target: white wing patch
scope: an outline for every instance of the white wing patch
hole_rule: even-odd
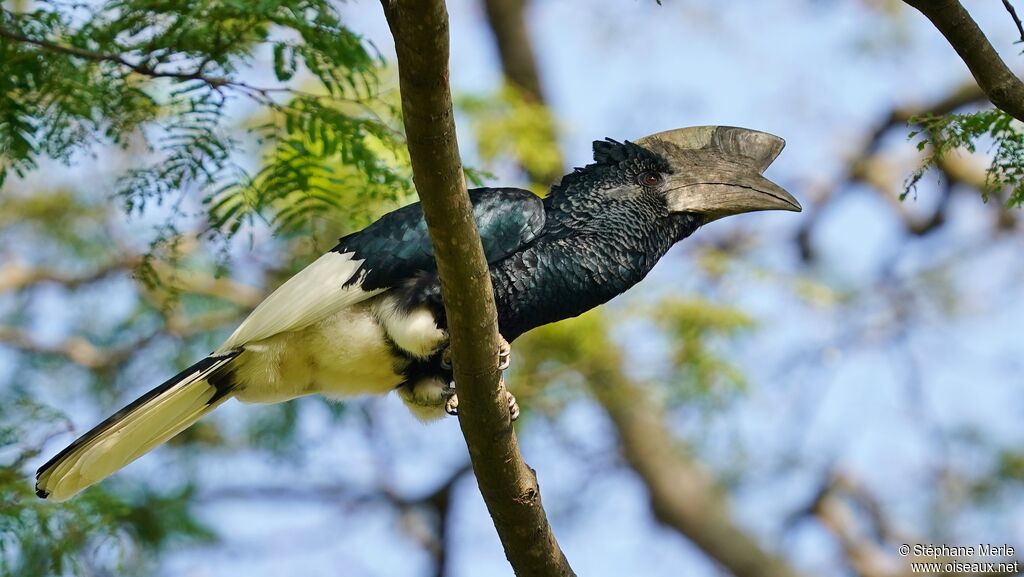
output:
[[[298,330],[324,319],[345,308],[374,296],[385,290],[363,291],[357,282],[347,287],[343,286],[358,273],[364,260],[355,260],[352,253],[339,253],[331,251],[325,254],[284,283],[261,303],[254,310],[218,350],[220,352],[231,350],[251,342],[261,340],[282,332]]]

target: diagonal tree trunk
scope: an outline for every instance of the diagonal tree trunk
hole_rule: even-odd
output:
[[[570,576],[574,575],[553,534],[544,511],[535,474],[522,460],[497,369],[498,333],[494,300],[488,269],[462,173],[449,86],[449,37],[447,9],[443,0],[381,0],[395,41],[403,112],[415,183],[419,193],[438,266],[451,340],[455,378],[459,388],[460,425],[466,439],[476,479],[508,558],[517,576]]]

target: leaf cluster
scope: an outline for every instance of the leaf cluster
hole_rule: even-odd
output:
[[[214,232],[230,235],[262,216],[287,229],[311,214],[338,207],[349,195],[398,198],[411,188],[406,160],[393,151],[403,148],[393,109],[380,101],[378,75],[384,63],[368,44],[344,25],[334,4],[324,0],[111,0],[93,5],[44,0],[23,11],[0,8],[0,57],[6,72],[0,80],[0,184],[9,173],[22,177],[45,157],[70,162],[77,151],[93,151],[93,144],[110,144],[144,153],[121,178],[118,193],[130,213],[173,195],[198,195],[209,211]],[[246,103],[272,121],[254,126],[232,126],[231,119]],[[243,144],[253,138],[263,143],[266,153],[256,172],[252,174]],[[273,77],[265,84],[252,84],[252,77]]]
[[[558,144],[554,138],[556,121],[551,111],[544,105],[526,98],[520,90],[507,83],[498,92],[487,95],[468,95],[458,98],[456,104],[473,126],[478,152],[485,163],[492,163],[503,157],[512,159],[530,175],[559,175],[562,167],[562,159]],[[544,193],[549,183],[537,183],[535,192]]]
[[[921,136],[917,146],[920,151],[929,151],[922,164],[907,181],[902,199],[913,190],[929,168],[938,164],[943,156],[957,149],[964,149],[974,154],[981,143],[988,142],[992,157],[986,172],[986,188],[981,191],[986,203],[992,193],[1005,190],[1009,192],[1005,203],[1010,207],[1018,207],[1024,204],[1024,129],[1019,122],[998,108],[971,113],[917,116],[910,121],[921,128],[910,133],[910,137]]]
[[[675,375],[674,381],[681,384],[678,392],[683,400],[720,399],[745,389],[747,385],[744,373],[716,348],[715,344],[722,339],[734,338],[752,329],[755,325],[754,320],[742,311],[703,299],[687,298],[666,298],[658,305],[655,320],[669,339],[673,351],[672,358]]]
[[[374,118],[360,117],[350,113],[345,105],[334,106],[312,97],[297,97],[288,106],[274,111],[272,120],[255,129],[266,135],[267,145],[261,169],[251,176],[229,182],[215,191],[206,201],[213,226],[232,235],[244,224],[269,212],[275,230],[288,232],[302,228],[311,218],[346,215],[344,225],[365,225],[380,212],[381,204],[388,207],[411,196],[412,192],[408,154],[394,130]]]
[[[152,557],[173,543],[210,541],[213,534],[194,517],[189,507],[192,490],[187,486],[167,494],[144,492],[111,491],[108,485],[91,489],[72,501],[59,506],[37,499],[23,473],[24,462],[38,454],[38,449],[25,445],[25,440],[35,437],[41,422],[48,422],[50,430],[59,430],[65,418],[25,396],[20,395],[6,400],[0,408],[0,456],[0,491],[0,576],[40,576],[76,574],[119,574],[125,571],[142,574],[150,567]]]

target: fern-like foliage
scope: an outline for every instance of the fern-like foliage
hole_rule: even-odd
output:
[[[384,62],[360,37],[345,27],[333,3],[326,0],[113,0],[87,5],[59,0],[44,0],[23,11],[0,8],[0,59],[5,65],[0,79],[0,185],[10,173],[23,177],[43,156],[69,161],[75,152],[98,143],[144,148],[147,153],[121,178],[118,194],[129,211],[141,210],[150,202],[161,203],[171,195],[197,194],[204,201],[216,233],[233,234],[257,216],[289,228],[308,216],[361,198],[403,197],[411,188],[407,163],[397,151],[403,147],[394,108],[380,103],[377,76]],[[256,104],[253,115],[274,118],[270,123],[242,128],[230,122],[230,104]],[[245,130],[265,145],[266,155],[253,174],[242,145]],[[273,78],[259,85],[248,78]]]
[[[276,229],[285,232],[304,228],[309,219],[319,216],[330,218],[333,213],[348,212],[348,224],[366,224],[377,215],[381,204],[403,200],[412,193],[407,151],[392,129],[375,118],[363,117],[350,113],[351,104],[331,102],[320,98],[300,96],[275,112],[273,120],[255,129],[266,136],[267,144],[261,169],[253,175],[226,184],[207,200],[213,227],[231,234],[260,215],[270,213]]]
[[[922,136],[916,147],[921,151],[929,150],[922,164],[908,180],[903,197],[913,190],[928,169],[936,164],[942,156],[954,150],[961,149],[974,153],[981,142],[991,141],[990,147],[992,158],[986,173],[986,189],[981,191],[986,202],[992,192],[1003,190],[1009,191],[1006,202],[1009,207],[1018,207],[1024,204],[1024,127],[1012,117],[997,109],[963,114],[928,115],[912,118],[911,123],[921,127],[911,133],[909,137]]]
[[[108,486],[93,488],[74,501],[58,507],[35,498],[22,470],[25,461],[37,455],[37,450],[26,450],[26,440],[39,421],[59,423],[65,418],[21,393],[14,393],[0,408],[0,516],[0,577],[117,574],[146,574],[152,570],[154,556],[174,543],[211,541],[214,535],[194,517],[189,509],[192,489],[187,487],[169,494],[159,494],[146,491],[112,493]]]

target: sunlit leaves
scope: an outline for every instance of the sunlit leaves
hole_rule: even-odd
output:
[[[209,235],[232,235],[258,219],[272,224],[276,232],[306,231],[312,218],[332,219],[334,237],[407,199],[412,191],[407,158],[395,108],[379,95],[378,78],[382,59],[341,21],[335,4],[322,0],[108,0],[86,5],[50,2],[4,4],[0,11],[0,176],[28,174],[46,157],[68,162],[105,154],[102,146],[120,146],[129,162],[115,193],[132,214],[157,203],[171,208],[169,220],[159,227],[146,255],[115,270],[126,275],[133,266],[138,292],[120,297],[140,302],[117,327],[104,330],[76,329],[96,350],[120,350],[124,343],[139,343],[133,357],[166,336],[164,325],[187,343],[187,328],[207,319],[215,329],[236,310],[183,291],[181,301],[172,301],[179,283],[174,273],[194,265],[207,271],[213,264],[188,262],[182,244],[196,241],[179,233],[181,199],[201,200]],[[92,488],[67,504],[56,505],[36,499],[26,469],[37,461],[40,438],[25,440],[45,426],[55,433],[66,424],[27,397],[20,405],[10,394],[0,412],[0,570],[5,575],[147,574],[156,552],[176,541],[209,539],[209,534],[191,515],[192,493],[188,486],[164,494],[131,492],[114,480]],[[7,236],[34,247],[25,257],[46,259],[48,266],[74,277],[76,266],[88,271],[110,260],[114,235],[104,227],[117,209],[90,193],[0,197],[0,224],[8,219]],[[261,422],[257,446],[286,452],[296,420],[293,405],[286,405],[278,420]],[[53,373],[75,363],[46,350],[19,353],[18,367],[45,360]],[[109,392],[125,368],[113,361],[105,373],[88,376]],[[221,443],[218,430],[198,428],[179,438],[181,442]],[[27,322],[27,316],[5,319],[12,326]],[[179,345],[182,355],[195,353]]]
[[[406,163],[396,151],[403,145],[392,108],[380,105],[376,77],[384,61],[357,35],[344,26],[334,5],[323,0],[268,0],[254,3],[235,0],[112,0],[88,8],[60,4],[27,11],[1,10],[0,23],[6,37],[0,41],[0,58],[6,65],[0,84],[0,180],[10,171],[22,176],[44,156],[68,160],[74,152],[100,142],[148,149],[122,177],[118,193],[129,211],[144,209],[148,203],[197,195],[210,209],[214,233],[233,234],[257,217],[289,229],[312,216],[331,211],[337,216],[345,204],[356,199],[401,198],[411,188]],[[230,104],[247,101],[277,119],[271,125],[238,129]],[[271,150],[259,171],[251,175],[240,143],[257,138]],[[252,85],[249,70],[263,65],[266,53],[278,84]]]
[[[920,135],[923,139],[918,142],[918,150],[924,150],[930,146],[930,150],[922,165],[909,179],[904,196],[919,182],[928,168],[938,163],[942,156],[960,148],[973,154],[981,142],[990,141],[991,161],[986,173],[987,188],[981,192],[986,201],[991,193],[1002,190],[1010,191],[1005,203],[1012,208],[1024,205],[1024,129],[1020,122],[998,109],[968,114],[930,115],[915,118],[910,122],[920,125],[921,129],[911,133],[911,137]]]
[[[720,340],[735,337],[754,328],[754,320],[742,311],[701,299],[668,298],[659,303],[654,318],[656,323],[665,333],[671,344],[673,365],[683,397],[689,399],[707,397],[722,398],[746,387],[745,375],[716,347]]]
[[[465,96],[458,99],[457,104],[460,110],[466,114],[473,127],[480,156],[484,161],[489,163],[503,157],[510,157],[531,175],[557,175],[562,167],[562,158],[555,137],[555,119],[549,109],[542,104],[531,101],[523,96],[521,92],[511,85],[505,85],[499,92],[486,96]],[[542,182],[536,192],[545,192],[549,182]]]
[[[80,575],[146,573],[151,566],[153,554],[176,542],[187,541],[208,541],[212,534],[195,519],[189,508],[192,495],[188,486],[169,494],[158,494],[150,492],[110,492],[107,486],[93,487],[71,502],[56,504],[37,499],[33,493],[32,485],[22,472],[24,462],[38,453],[30,444],[39,422],[50,421],[54,433],[65,427],[59,414],[20,395],[15,395],[0,406],[0,549],[0,576]]]
[[[667,298],[651,305],[631,309],[630,320],[643,319],[644,324],[652,329],[647,335],[651,343],[662,342],[667,344],[671,357],[671,373],[650,386],[661,388],[666,398],[673,402],[723,401],[733,397],[747,386],[744,375],[729,359],[721,345],[755,328],[754,319],[739,310],[702,299]],[[521,391],[525,383],[541,389],[557,384],[573,383],[575,378],[590,379],[605,370],[609,363],[620,363],[621,350],[611,337],[616,323],[606,311],[595,310],[576,318],[538,328],[522,338],[517,344],[517,392]]]
[[[277,230],[287,231],[300,228],[312,217],[333,218],[346,225],[367,224],[372,216],[378,215],[382,207],[392,208],[411,196],[412,189],[406,149],[394,131],[375,118],[348,113],[345,109],[318,98],[300,97],[278,111],[273,121],[262,128],[269,144],[262,168],[254,175],[223,187],[208,199],[213,226],[232,234],[244,223],[268,212]]]

